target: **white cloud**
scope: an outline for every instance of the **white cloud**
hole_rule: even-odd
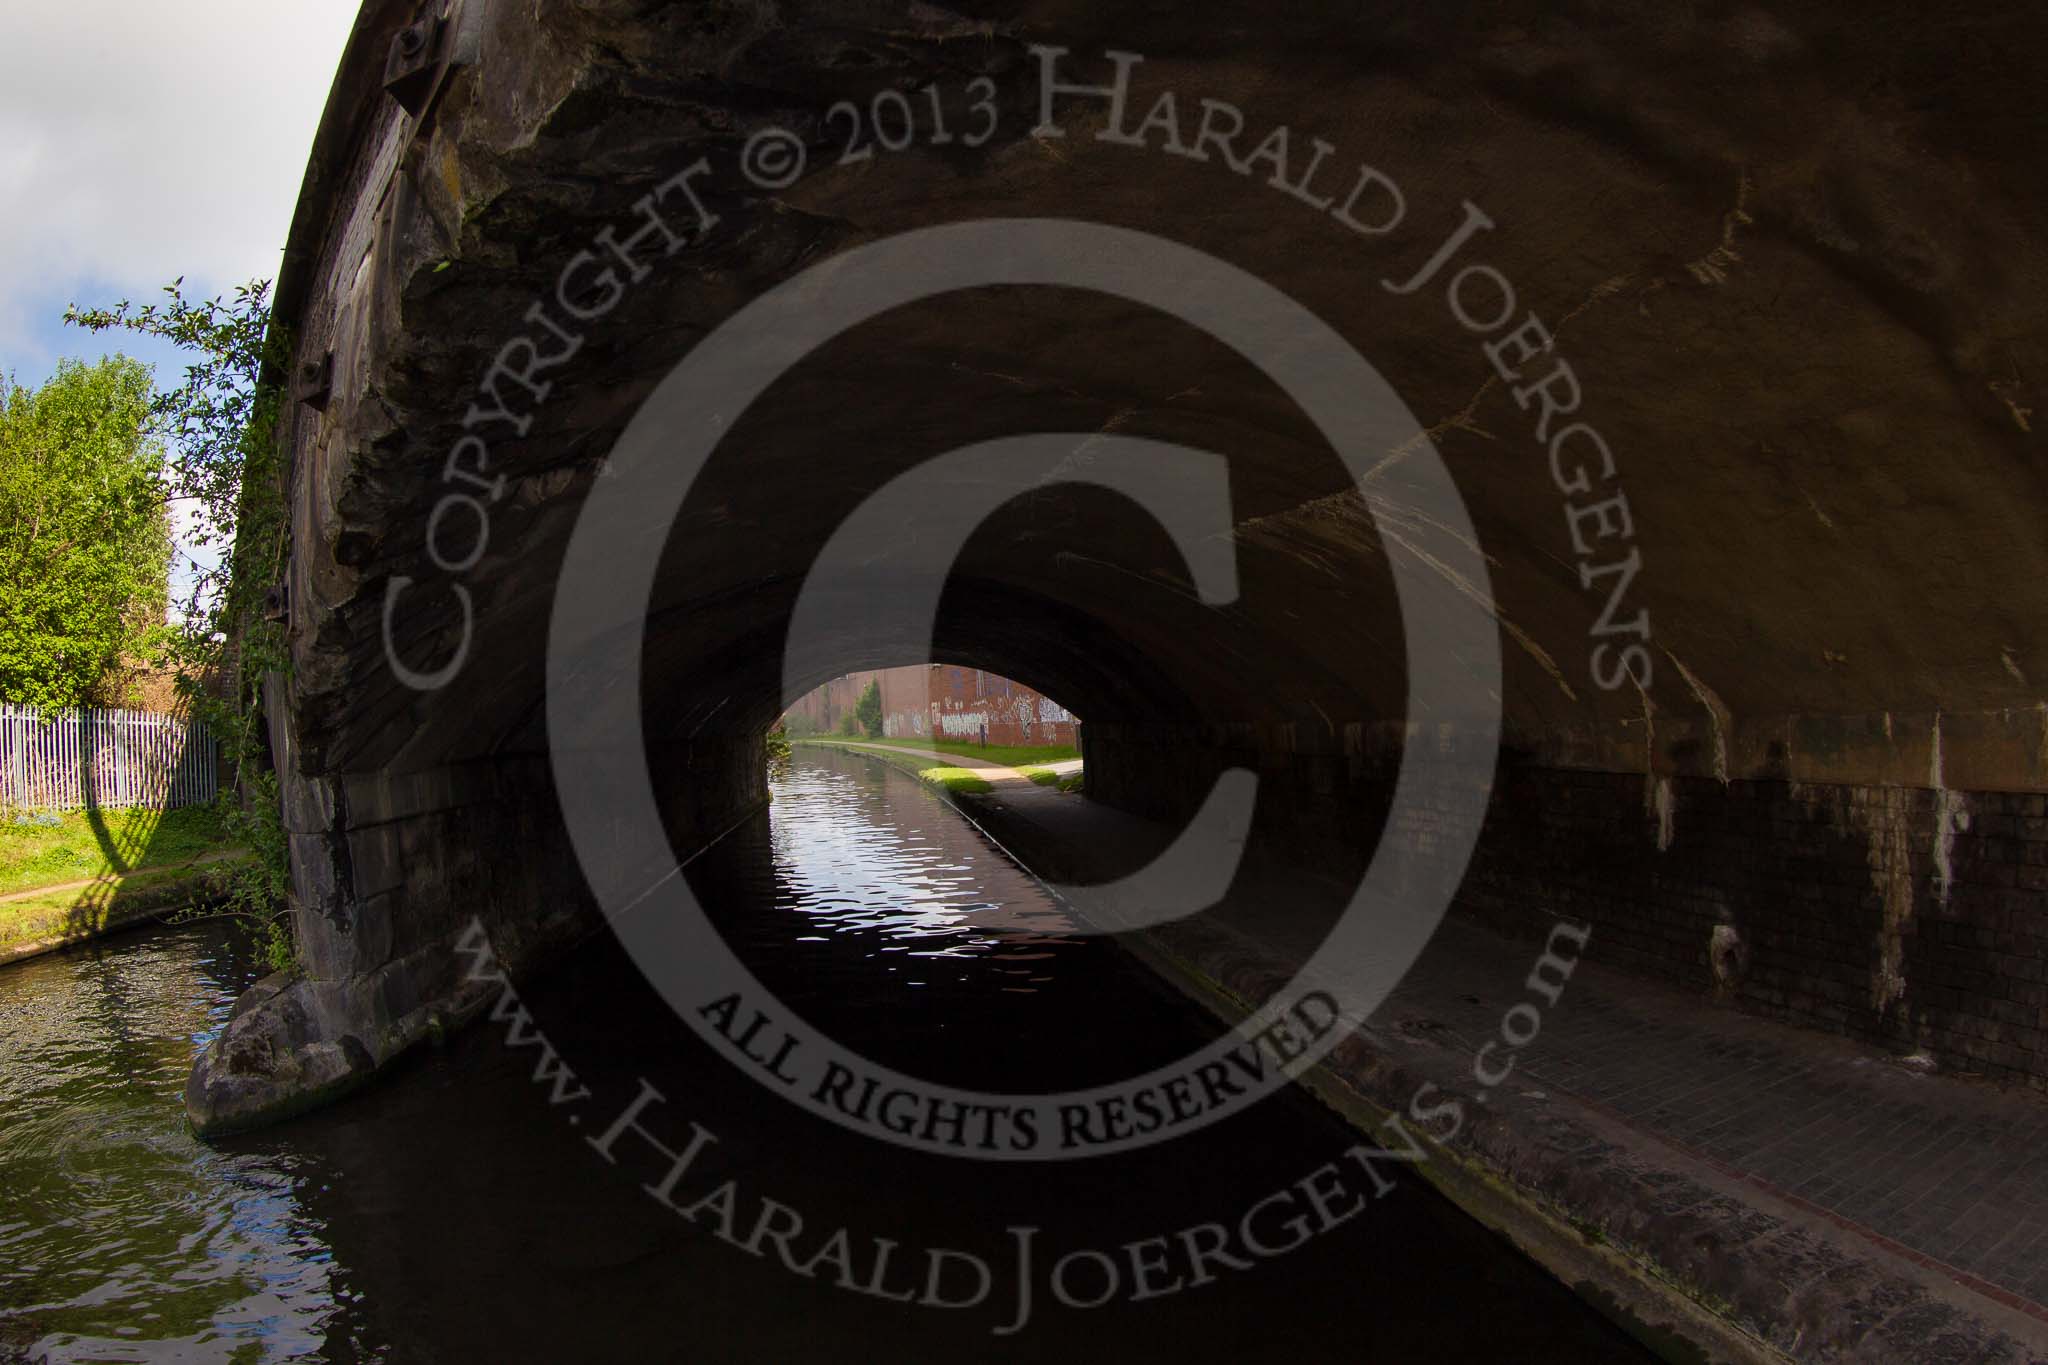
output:
[[[50,301],[107,302],[109,291],[142,299],[179,274],[210,294],[252,277],[274,277],[319,116],[357,8],[350,0],[7,0],[0,53],[0,355],[48,350]]]
[[[189,296],[223,292],[251,278],[275,278],[317,123],[357,9],[356,0],[8,0],[0,26],[0,364],[32,382],[61,354],[88,355],[117,347],[157,363],[160,381],[181,361],[168,347],[121,334],[98,338],[60,325],[64,304],[104,305],[124,296],[145,302],[170,280],[184,275]],[[174,533],[181,547],[172,572],[174,597],[184,594],[194,571],[190,504],[173,504]]]

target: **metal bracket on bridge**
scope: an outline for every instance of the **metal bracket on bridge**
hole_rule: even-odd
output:
[[[418,117],[426,107],[434,90],[446,25],[445,18],[438,4],[395,35],[390,46],[383,79],[384,88],[408,114]]]
[[[334,364],[333,351],[327,350],[316,359],[308,359],[301,364],[296,394],[298,401],[318,411],[325,409],[332,393]]]

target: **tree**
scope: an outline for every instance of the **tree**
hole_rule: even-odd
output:
[[[164,301],[138,306],[124,300],[111,309],[68,308],[64,321],[94,332],[121,329],[174,344],[188,356],[184,383],[157,391],[148,404],[152,431],[168,444],[164,473],[166,499],[186,506],[184,541],[193,550],[195,571],[188,602],[180,604],[190,662],[212,663],[223,641],[248,627],[282,560],[284,530],[274,445],[277,391],[261,382],[265,364],[284,355],[284,337],[270,328],[269,282],[257,280],[211,300],[187,300],[180,280],[164,287]]]
[[[166,504],[164,450],[151,431],[151,377],[148,368],[123,355],[90,365],[66,360],[40,390],[0,383],[0,699],[46,708],[89,704],[113,667],[164,628],[171,540]]]
[[[855,713],[861,727],[869,738],[881,738],[883,731],[883,718],[882,705],[878,681],[872,679],[857,699]]]
[[[164,288],[165,300],[139,307],[124,301],[110,309],[68,308],[65,321],[96,331],[119,329],[169,341],[183,350],[188,360],[183,384],[158,392],[149,405],[153,428],[168,444],[166,495],[187,505],[185,541],[194,551],[195,575],[171,649],[194,712],[221,744],[234,778],[222,791],[227,837],[254,855],[236,866],[223,909],[250,922],[272,966],[287,967],[294,961],[288,913],[289,863],[275,774],[270,765],[261,699],[265,675],[290,670],[283,627],[265,614],[266,597],[283,575],[288,533],[276,440],[280,395],[275,376],[288,347],[282,331],[271,326],[268,281],[239,286],[230,296],[188,301],[179,280]]]

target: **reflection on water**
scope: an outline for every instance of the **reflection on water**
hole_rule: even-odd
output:
[[[335,1293],[326,1245],[294,1197],[295,1167],[288,1155],[221,1154],[195,1141],[184,1128],[179,1097],[193,1055],[224,1022],[234,997],[255,975],[226,926],[215,923],[118,936],[92,948],[36,959],[0,971],[0,1305],[11,1317],[0,1341],[34,1341],[54,1360],[222,1359],[229,1339],[261,1339],[273,1355],[288,1356],[316,1348]]]
[[[872,757],[830,750],[808,750],[776,776],[769,819],[741,827],[690,869],[692,884],[711,919],[769,989],[811,1024],[845,1040],[860,1034],[872,1059],[933,1082],[1017,1093],[1084,1087],[1134,1073],[1136,1057],[1157,1066],[1181,1054],[1189,1042],[1176,1016],[1135,1020],[1100,988],[1119,951],[1101,938],[1076,936],[1060,904],[929,788]],[[1080,1050],[1054,1045],[1045,1023],[1055,1012],[1072,1028],[1116,1029],[1118,1047]]]
[[[1048,961],[1055,955],[1043,945],[1069,942],[1070,922],[1037,882],[997,852],[932,791],[877,780],[874,758],[826,750],[792,764],[776,778],[770,819],[771,863],[774,885],[759,888],[763,901],[806,917],[821,931],[867,935],[875,954],[900,953],[907,959],[962,959],[1006,954],[1023,943],[1043,946],[1027,956]],[[771,946],[777,941],[775,917],[751,916],[749,944]],[[929,972],[886,964],[883,971],[900,974],[905,985],[924,985]],[[758,837],[758,827],[740,831],[740,838]],[[955,971],[953,980],[970,980],[969,973]]]
[[[995,1313],[950,1312],[846,1292],[722,1240],[646,1196],[663,1158],[630,1139],[615,1166],[592,1152],[588,1137],[653,1083],[665,1132],[698,1122],[716,1135],[695,1173],[801,1212],[811,1229],[846,1228],[857,1245],[964,1248],[998,1259],[1013,1227],[1040,1227],[1046,1248],[1114,1248],[1241,1212],[1340,1155],[1357,1136],[1312,1101],[1287,1093],[1161,1149],[1046,1168],[937,1158],[845,1133],[774,1094],[695,1038],[611,940],[598,939],[521,993],[536,1023],[593,1093],[577,1116],[551,1110],[534,1086],[532,1057],[487,1023],[410,1058],[348,1101],[278,1128],[207,1148],[185,1133],[179,1096],[188,1066],[254,973],[221,925],[147,930],[0,970],[0,1361],[236,1361],[411,1362],[964,1359],[1634,1360],[1641,1354],[1577,1301],[1417,1182],[1408,1181],[1371,1211],[1277,1260],[1168,1299],[1038,1315],[1027,1335],[992,1337]],[[857,755],[811,755],[776,776],[774,805],[690,869],[699,897],[763,982],[809,1020],[877,1060],[937,1081],[1027,1092],[1094,1083],[1152,1068],[1200,1043],[1214,1026],[1099,938],[1074,938],[1044,892],[915,780]]]

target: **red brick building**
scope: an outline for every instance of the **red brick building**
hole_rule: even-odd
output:
[[[870,681],[879,681],[885,736],[904,738],[931,737],[1008,746],[1074,744],[1077,718],[1056,701],[1016,681],[984,670],[952,665],[930,664],[855,672],[832,680],[798,700],[785,715],[785,723],[800,731],[829,732],[838,729],[841,717],[851,712]]]

